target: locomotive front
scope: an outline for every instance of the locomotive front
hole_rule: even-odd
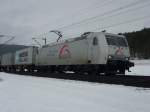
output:
[[[121,35],[117,35],[111,34],[106,33],[105,36],[108,47],[108,51],[107,64],[107,72],[108,70],[110,74],[111,73],[115,72],[121,74],[125,74],[125,70],[128,70],[129,72],[129,68],[135,65],[133,64],[135,63],[130,62],[130,54],[129,47],[127,41],[125,37]]]

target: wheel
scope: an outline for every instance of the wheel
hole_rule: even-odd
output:
[[[125,75],[125,69],[120,69],[119,72],[119,74]]]
[[[105,75],[110,76],[116,75],[116,71],[107,71],[106,70]]]

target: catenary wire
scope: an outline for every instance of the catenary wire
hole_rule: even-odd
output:
[[[140,0],[137,0],[139,1],[135,1],[131,3],[118,8],[116,8],[107,12],[105,12],[96,16],[82,20],[78,22],[70,24],[71,25],[64,26],[57,29],[60,30],[65,29],[78,24],[82,24],[81,23],[89,21],[99,17],[105,16],[105,15],[109,14],[120,11],[121,10],[131,7],[134,5],[136,5],[144,1]],[[148,0],[146,0],[146,1],[147,1]]]

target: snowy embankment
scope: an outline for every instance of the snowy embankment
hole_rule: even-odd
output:
[[[141,88],[121,86],[104,84],[92,83],[87,82],[73,81],[57,79],[46,78],[27,76],[23,76],[15,75],[4,73],[0,73],[0,112],[149,112],[150,110],[150,90]]]
[[[132,72],[126,72],[127,75],[139,75],[146,76],[150,76],[150,60],[133,60],[132,62],[136,63],[134,64],[136,65],[129,70]]]

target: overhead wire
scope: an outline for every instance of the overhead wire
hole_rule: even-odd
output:
[[[116,17],[117,16],[121,15],[125,13],[128,14],[126,13],[131,13],[131,12],[139,10],[143,8],[145,8],[150,5],[150,2],[143,5],[140,5],[140,6],[132,8],[133,9],[128,9],[122,12],[121,12],[108,16],[105,17],[100,19],[102,23],[103,20],[107,20],[107,17],[109,19],[114,16]]]
[[[150,17],[150,15],[148,15],[138,18],[136,18],[129,20],[118,23],[108,26],[104,27],[101,28],[103,29],[108,28],[120,25],[124,24],[128,23],[126,24],[138,21],[145,19],[149,19],[147,18]]]
[[[128,20],[121,22],[117,23],[107,26],[96,28],[89,31],[92,32],[97,30],[101,31],[107,29],[105,28],[109,28],[119,26],[121,25],[130,23],[135,22],[146,19],[149,19],[150,15],[145,15],[147,16],[143,16],[139,18],[133,18],[135,19]],[[77,33],[79,34],[70,35],[66,35],[66,37],[71,36],[73,36],[81,34],[82,33]]]
[[[141,3],[141,2],[143,3],[143,2],[147,2],[148,0],[144,0],[144,1],[138,0],[128,4],[120,7],[118,8],[116,8],[107,12],[104,12],[105,13],[99,14],[99,15],[90,18],[85,19],[75,23],[72,23],[72,24],[58,28],[58,30],[65,29],[75,25],[79,25],[79,24],[82,24],[88,21],[90,21],[96,19],[100,17],[101,19],[104,19],[104,17],[103,16],[106,16],[105,18],[113,17],[113,16],[117,16],[123,14],[122,12],[119,11],[125,10],[123,9],[132,8],[133,6],[135,6]],[[148,4],[145,5],[143,6],[136,7],[135,9],[128,9],[128,10],[124,11],[124,14],[126,12],[128,13],[128,11],[139,9],[138,8],[141,9],[141,8],[144,8],[144,6],[147,6]],[[117,14],[113,14],[113,13],[119,12]],[[110,15],[110,16],[106,16],[106,15]],[[110,14],[113,14],[113,15],[110,15]],[[121,22],[122,25],[124,22],[123,23]],[[102,16],[103,18],[101,18]],[[45,34],[47,34],[47,32]],[[106,20],[106,19],[105,19]],[[127,21],[128,22],[128,21]],[[126,22],[125,23],[126,23]],[[120,23],[119,23],[120,24]],[[113,25],[114,26],[114,25]],[[110,26],[109,26],[110,27]],[[104,28],[105,28],[105,27]],[[43,34],[42,35],[43,35]]]
[[[147,3],[143,5],[136,7],[131,8],[133,9],[128,9],[114,14],[101,18],[99,18],[95,20],[92,21],[92,23],[96,21],[101,21],[99,22],[106,21],[108,19],[113,18],[111,17],[115,17],[129,13],[142,9],[143,8],[147,8],[145,7],[150,6],[150,2],[148,3]],[[85,24],[89,24],[90,23],[86,23]],[[82,26],[84,24],[84,23],[83,22]]]
[[[93,4],[87,7],[79,10],[73,14],[69,15],[71,16],[75,16],[75,14],[83,13],[83,11],[81,10],[84,10],[89,9],[89,8],[94,6],[98,4]],[[98,7],[102,7],[107,5],[114,1],[115,0],[106,0],[108,1],[104,0],[101,2],[102,3],[98,5]],[[43,33],[39,35],[38,36],[38,37],[46,34],[50,32],[46,32],[44,33]],[[58,19],[62,21],[63,21],[62,17],[61,19]],[[84,11],[84,13],[85,13],[85,12]],[[56,23],[57,23],[57,22],[56,21]],[[34,37],[35,37],[35,36],[34,35]]]
[[[114,2],[114,0],[106,0],[108,1],[104,0],[99,4],[98,3],[94,3],[91,5],[85,8],[83,8],[79,10],[74,13],[69,15],[71,17],[77,16],[75,15],[78,14],[78,15],[83,13],[85,14],[87,12],[89,11],[87,11],[84,12],[84,10],[90,9],[90,11],[93,6],[95,7],[93,8],[102,7],[106,5],[112,3],[110,2]],[[65,18],[62,18],[56,21],[61,21],[59,20],[63,21],[65,19],[66,21],[66,15]],[[99,6],[94,6],[97,5]],[[99,1],[100,0],[98,0],[98,1]]]
[[[96,18],[104,16],[108,14],[109,14],[122,10],[126,8],[132,7],[132,6],[140,3],[144,1],[140,0],[136,0],[138,1],[135,1],[131,3],[118,8],[116,8],[112,10],[105,12],[96,16],[85,19],[78,22],[73,23],[69,25],[58,28],[57,30],[60,30],[68,28],[75,25],[80,24],[84,22],[86,22],[90,20],[92,20]]]

